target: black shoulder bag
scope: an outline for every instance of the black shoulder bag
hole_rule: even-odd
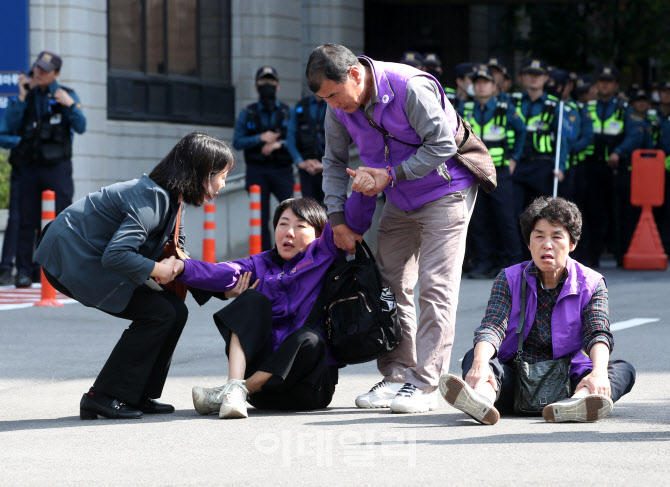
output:
[[[513,362],[515,373],[514,410],[515,414],[526,415],[539,415],[546,405],[565,399],[570,396],[570,378],[571,356],[566,356],[556,360],[550,360],[534,363],[529,363],[521,360],[521,354],[523,349],[526,300],[526,273],[527,267],[522,276],[521,305],[521,312],[517,329],[518,339],[518,349]]]
[[[330,268],[316,302],[306,320],[305,325],[316,329],[321,328],[334,358],[343,364],[354,364],[367,362],[378,358],[395,349],[401,340],[402,332],[397,316],[395,297],[388,287],[383,286],[380,274],[368,245],[363,240],[362,244],[357,243],[355,259],[336,263]]]

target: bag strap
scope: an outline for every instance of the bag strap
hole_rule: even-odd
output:
[[[422,144],[417,144],[406,142],[397,138],[391,134],[385,129],[377,124],[364,110],[362,110],[364,115],[369,122],[370,126],[374,128],[380,132],[386,137],[388,137],[402,144],[418,148],[422,146]]]
[[[314,329],[320,328],[320,319],[326,304],[326,285],[324,284],[321,289],[314,304],[307,317],[303,326]],[[373,263],[376,263],[372,253],[367,243],[363,240],[356,243],[356,258],[361,259],[367,257],[372,260]],[[336,259],[325,274],[328,275],[331,271],[339,263]]]
[[[180,221],[183,203],[181,202],[180,202],[176,219],[175,229],[173,233],[174,233],[173,242],[175,244],[175,248],[179,248],[179,237]]]
[[[516,332],[518,335],[518,340],[517,357],[521,358],[520,357],[521,353],[523,349],[524,333],[525,315],[526,301],[527,285],[526,276],[526,272],[530,266],[530,261],[524,270],[522,276],[521,303],[521,308],[519,322]]]
[[[367,256],[372,262],[376,264],[376,262],[372,252],[369,247],[365,240],[361,240],[361,242],[356,242],[356,258],[359,258],[359,256],[363,256],[363,257]]]

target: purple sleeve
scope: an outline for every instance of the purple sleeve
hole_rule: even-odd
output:
[[[246,272],[252,272],[251,283],[257,279],[253,263],[251,259],[243,259],[233,262],[211,263],[187,258],[184,262],[184,271],[178,278],[179,281],[188,286],[209,291],[226,291],[233,288],[242,274]]]
[[[362,235],[370,228],[376,207],[377,196],[366,196],[361,193],[356,192],[352,192],[345,204],[345,215],[346,223],[354,233]]]

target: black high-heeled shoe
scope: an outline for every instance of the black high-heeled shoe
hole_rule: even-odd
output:
[[[139,419],[143,415],[141,411],[133,408],[115,398],[111,398],[109,401],[105,400],[101,401],[93,399],[90,392],[83,395],[80,404],[80,419],[85,420],[97,419],[99,415],[111,419]]]

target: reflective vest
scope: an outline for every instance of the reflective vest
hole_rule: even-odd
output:
[[[577,102],[577,106],[579,107],[580,114],[582,113],[585,106],[586,106],[589,113],[593,122],[597,107],[597,100],[589,100],[586,105],[581,102]],[[576,155],[577,162],[576,163],[585,161],[588,157],[593,156],[595,147],[593,143],[592,143]]]
[[[491,153],[492,159],[496,167],[502,167],[509,166],[509,148],[513,146],[514,142],[514,130],[506,130],[507,126],[507,114],[508,106],[506,102],[498,101],[492,117],[487,123],[482,126],[475,120],[474,113],[476,102],[465,102],[463,106],[463,119],[469,122],[473,130],[485,144]]]
[[[656,109],[649,109],[647,112],[647,120],[651,127],[651,131],[653,140],[654,147],[658,146],[658,142],[660,134],[660,128],[661,124],[660,115]]]
[[[566,171],[577,164],[579,161],[577,153],[571,150],[566,160]],[[581,111],[577,103],[571,100],[566,100],[565,104],[570,110],[574,110],[578,116],[581,116]],[[574,139],[576,142],[581,134],[581,127],[578,127],[577,132],[578,136]]]
[[[457,96],[456,91],[452,88],[444,86],[443,89],[447,98],[450,102],[456,111],[458,108],[460,101],[458,97]]]
[[[593,122],[594,138],[594,147],[593,156],[599,161],[606,161],[613,149],[620,145],[624,138],[624,125],[626,110],[629,104],[620,98],[612,115],[605,120],[600,119],[597,112],[597,102],[592,106],[589,104],[588,108],[591,113]]]
[[[537,115],[527,118],[522,112],[521,107],[522,95],[519,93],[512,95],[516,105],[516,110],[519,115],[526,125],[527,129],[526,141],[524,151],[524,155],[534,152],[541,155],[553,154],[554,149],[555,134],[550,128],[555,116],[555,112],[559,102],[558,98],[552,95],[547,95],[542,109]]]
[[[289,107],[281,102],[277,108],[277,114],[273,126],[264,126],[258,110],[258,103],[253,103],[246,107],[246,123],[247,135],[253,135],[260,134],[268,130],[274,131],[280,133],[280,140],[285,140],[289,115]],[[262,143],[257,146],[244,150],[245,160],[247,164],[259,166],[274,167],[289,167],[293,165],[293,160],[285,146],[274,151],[268,156],[263,155],[261,151]]]

